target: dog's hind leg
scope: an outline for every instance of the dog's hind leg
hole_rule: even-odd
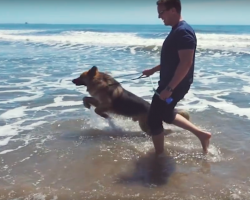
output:
[[[132,118],[132,122],[133,121],[135,122],[139,120],[138,116],[133,116]]]
[[[94,99],[96,98],[90,97],[84,97],[83,99],[83,103],[85,107],[89,109],[91,106],[92,104],[94,107],[98,107],[99,103],[98,100]]]
[[[188,112],[186,110],[180,109],[175,109],[174,112],[177,113],[182,116],[188,120],[190,120],[190,116]]]
[[[147,134],[149,134],[149,127],[147,123],[147,115],[143,115],[144,116],[140,116],[138,119],[139,125],[141,129],[141,130]]]
[[[109,107],[108,107],[104,105],[100,105],[96,107],[95,110],[96,114],[97,114],[104,118],[109,118],[109,115],[105,113],[105,112],[109,110]]]
[[[144,120],[139,120],[139,125],[141,130],[147,134],[149,134],[148,131],[149,133],[149,128],[147,124]]]

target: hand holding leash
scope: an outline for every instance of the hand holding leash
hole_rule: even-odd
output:
[[[156,94],[162,99],[160,94],[155,90],[152,79],[150,76],[152,86],[153,88],[153,90],[155,93]],[[165,102],[168,104],[169,104],[174,100],[172,99],[174,98],[170,97],[166,99],[165,98]]]
[[[154,74],[154,71],[152,69],[149,69],[145,70],[141,73],[144,75],[148,77]]]

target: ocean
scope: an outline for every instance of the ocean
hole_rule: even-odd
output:
[[[159,159],[153,157],[154,148],[150,138],[140,131],[138,124],[129,119],[113,115],[111,121],[105,120],[95,114],[93,109],[84,109],[81,99],[88,94],[85,87],[77,87],[70,81],[93,66],[97,66],[99,70],[110,74],[122,82],[123,87],[150,102],[153,94],[152,85],[149,78],[131,80],[144,70],[159,65],[161,45],[171,28],[161,25],[61,25],[31,24],[0,24],[0,145],[0,199],[9,200],[33,199],[50,200],[72,199],[145,200],[164,199],[187,200],[206,199],[213,200],[250,199],[250,150],[249,146],[250,138],[250,26],[216,26],[194,25],[198,41],[196,57],[194,82],[189,92],[177,106],[188,111],[194,124],[212,133],[211,142],[208,155],[203,155],[200,143],[192,133],[171,125],[163,124],[173,132],[165,137],[166,156]],[[154,87],[158,84],[159,72],[152,76]]]

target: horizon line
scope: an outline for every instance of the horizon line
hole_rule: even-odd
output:
[[[166,26],[163,24],[157,24],[159,23],[151,24],[143,24],[137,23],[139,24],[122,23],[31,23],[27,22],[21,23],[1,23],[0,21],[0,25],[161,25]],[[207,26],[250,26],[250,24],[195,24],[189,23],[190,25]]]

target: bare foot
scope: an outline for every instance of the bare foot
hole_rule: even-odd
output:
[[[201,132],[197,133],[197,137],[198,137],[201,143],[204,153],[208,153],[208,149],[211,136],[211,133],[207,132],[199,131]]]
[[[156,158],[164,158],[166,156],[165,153],[166,152],[161,152],[163,153],[160,153],[156,154],[158,153],[155,154]]]

